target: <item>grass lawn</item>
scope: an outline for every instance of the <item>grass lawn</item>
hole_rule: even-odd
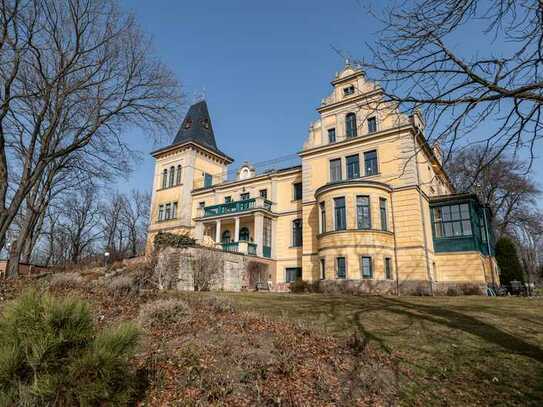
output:
[[[408,373],[402,378],[401,399],[404,404],[435,405],[543,405],[543,298],[429,297],[331,296],[315,294],[224,293],[244,309],[270,316],[299,321],[337,336],[346,336],[359,332],[395,359]]]

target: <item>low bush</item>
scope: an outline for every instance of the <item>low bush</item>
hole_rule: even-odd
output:
[[[216,313],[232,313],[235,309],[234,304],[230,300],[213,295],[205,298],[204,301],[207,306],[211,308],[212,311]]]
[[[145,327],[154,327],[167,324],[171,324],[186,318],[190,315],[190,310],[186,302],[178,299],[163,299],[147,303],[142,306],[137,320]]]
[[[137,293],[137,287],[135,282],[133,278],[129,276],[119,276],[104,280],[104,285],[111,295],[115,297],[120,296],[128,296]]]
[[[310,291],[310,283],[301,279],[297,279],[289,285],[289,289],[291,293],[297,293],[295,294],[301,293],[305,293]]]
[[[83,287],[86,283],[85,279],[78,273],[74,272],[66,272],[62,273],[52,274],[49,284],[50,287],[59,288],[79,288]]]
[[[0,405],[125,405],[131,403],[136,386],[135,373],[130,363],[139,341],[139,331],[134,325],[128,324],[97,332],[88,305],[81,300],[69,298],[61,299],[29,291],[5,307],[0,318]]]
[[[162,249],[167,247],[171,247],[178,248],[183,247],[194,246],[196,240],[187,235],[182,235],[165,232],[159,232],[154,238],[153,242],[155,250]]]
[[[446,295],[449,296],[458,296],[462,295],[462,292],[459,287],[455,286],[451,286],[447,288]]]

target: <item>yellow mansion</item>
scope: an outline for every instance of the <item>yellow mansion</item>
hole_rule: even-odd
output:
[[[424,122],[417,112],[410,116],[398,112],[392,105],[383,102],[380,86],[366,80],[364,72],[348,63],[331,83],[333,88],[317,109],[320,116],[310,127],[309,134],[299,154],[301,165],[258,173],[249,163],[243,163],[237,170],[235,179],[227,179],[228,167],[234,160],[218,149],[206,103],[202,101],[191,106],[172,144],[153,153],[156,162],[154,180],[149,241],[160,231],[190,234],[202,243],[211,241],[221,250],[243,253],[266,267],[266,278],[276,287],[282,287],[300,277],[306,280],[355,280],[366,283],[369,289],[380,284],[392,291],[411,290],[421,285],[432,290],[452,284],[496,285],[498,280],[493,251],[489,211],[481,205],[474,195],[456,194],[442,166],[440,148],[427,145],[424,134]]]

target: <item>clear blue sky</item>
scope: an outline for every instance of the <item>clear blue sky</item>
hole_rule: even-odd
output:
[[[235,159],[234,168],[243,161],[260,162],[300,151],[307,134],[308,125],[318,116],[315,110],[322,98],[330,92],[330,81],[343,64],[343,60],[333,48],[340,49],[359,58],[366,52],[364,42],[370,42],[379,27],[356,0],[329,1],[323,0],[287,0],[265,1],[243,0],[211,1],[123,0],[122,4],[128,9],[134,11],[145,31],[152,35],[157,54],[176,74],[190,103],[194,94],[205,91],[218,145],[226,153]],[[132,146],[142,152],[143,159],[127,182],[120,182],[118,187],[122,190],[133,188],[150,190],[153,171],[153,161],[148,153],[157,147],[141,134],[130,134]],[[543,160],[538,159],[533,170],[539,178],[543,177]],[[171,133],[160,144],[169,144],[175,135]],[[538,146],[538,155],[543,156],[543,147]]]

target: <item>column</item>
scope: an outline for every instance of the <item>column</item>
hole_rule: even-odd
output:
[[[241,218],[237,217],[235,219],[235,229],[233,239],[234,242],[239,242],[239,237],[240,223],[240,219]]]
[[[255,242],[257,246],[257,256],[262,257],[263,257],[263,225],[264,217],[262,213],[256,213],[254,217],[254,224]]]
[[[221,241],[221,220],[219,219],[217,220],[216,221],[216,228],[215,241],[218,245]]]
[[[204,226],[203,222],[197,221],[195,227],[195,229],[194,236],[197,241],[202,241],[204,237]]]

